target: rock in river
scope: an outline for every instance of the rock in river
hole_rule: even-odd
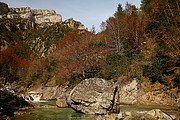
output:
[[[78,112],[80,112],[88,114],[100,114],[115,113],[113,112],[118,113],[119,111],[119,105],[118,100],[119,102],[118,92],[117,88],[118,89],[117,85],[103,79],[97,78],[89,78],[91,79],[86,79],[84,80],[75,87],[71,92],[67,100],[68,105]]]
[[[144,116],[143,118],[142,116],[142,119],[149,120],[173,120],[173,118],[169,115],[163,112],[159,109],[154,109],[152,110],[147,112]]]

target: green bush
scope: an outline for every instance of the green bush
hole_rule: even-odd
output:
[[[165,83],[165,79],[164,79],[163,75],[166,70],[165,69],[165,63],[167,63],[171,58],[165,55],[164,54],[160,49],[156,49],[158,50],[155,50],[155,57],[154,55],[151,59],[151,63],[147,65],[146,64],[143,68],[143,74],[148,77],[149,77],[149,78],[152,83],[155,83],[157,81],[161,83]]]
[[[127,73],[128,71],[129,66],[130,64],[130,60],[127,56],[123,55],[116,54],[112,54],[112,55],[107,56],[106,60],[109,70],[108,72],[109,76],[110,79],[124,73]]]

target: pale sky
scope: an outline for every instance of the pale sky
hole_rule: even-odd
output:
[[[123,5],[121,6],[125,6],[126,2],[128,1],[128,3],[136,5],[136,7],[140,8],[140,4],[141,0],[4,0],[0,0],[0,2],[3,2],[7,3],[9,7],[31,7],[31,9],[52,9],[56,11],[57,13],[62,15],[63,20],[65,20],[69,18],[73,18],[77,21],[79,21],[85,25],[89,29],[94,25],[98,31],[100,24],[103,22],[101,21],[106,21],[110,16],[114,16],[113,15],[116,10],[119,3]]]

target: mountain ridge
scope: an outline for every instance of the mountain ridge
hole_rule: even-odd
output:
[[[33,22],[32,24],[37,24],[38,25],[42,27],[48,26],[51,25],[55,23],[64,23],[66,25],[71,28],[77,28],[75,29],[85,30],[85,27],[81,22],[73,20],[73,18],[68,19],[63,22],[62,20],[62,16],[61,14],[57,14],[55,10],[51,9],[32,9],[29,7],[13,8],[9,8],[7,3],[0,2],[0,19],[27,19]],[[33,26],[35,25],[31,25]]]

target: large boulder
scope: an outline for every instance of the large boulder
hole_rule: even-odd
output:
[[[104,114],[116,112],[117,114],[119,111],[119,101],[118,92],[117,88],[118,89],[117,85],[103,79],[97,78],[89,78],[91,79],[86,79],[84,80],[75,87],[71,92],[67,100],[68,105],[78,112],[80,112],[88,114]]]

